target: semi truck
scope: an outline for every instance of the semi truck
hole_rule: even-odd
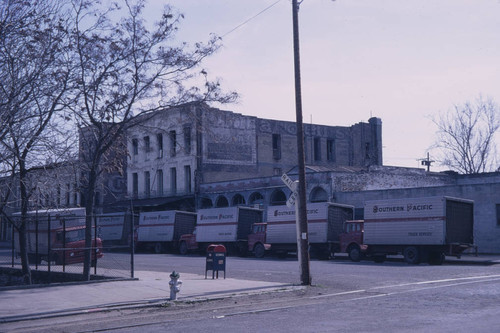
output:
[[[367,201],[364,206],[364,220],[346,221],[344,231],[340,236],[340,251],[347,253],[351,261],[358,261],[365,257],[370,257],[377,262],[385,261],[387,255],[403,255],[406,262],[410,264],[416,264],[423,262],[438,265],[442,263],[446,255],[459,257],[467,249],[478,249],[474,244],[473,232],[474,226],[474,206],[473,201],[449,197],[425,197],[421,198],[410,198]]]
[[[325,202],[321,203],[311,203],[307,204],[308,239],[310,246],[311,254],[319,258],[328,259],[331,253],[338,252],[340,248],[340,244],[339,237],[343,230],[344,222],[354,218],[354,206]],[[272,206],[268,207],[267,216],[267,222],[254,225],[253,231],[248,237],[248,244],[249,250],[253,251],[254,255],[259,258],[264,256],[266,252],[273,252],[278,254],[285,255],[289,252],[295,252],[297,248],[296,212],[294,207],[284,206]]]
[[[172,211],[141,212],[139,216],[139,223],[136,230],[137,236],[137,248],[143,248],[150,249],[157,253],[161,253],[167,250],[177,250],[179,247],[179,242],[181,235],[192,233],[195,227],[198,214],[191,212],[171,210]]]
[[[84,261],[85,249],[85,208],[69,208],[67,209],[53,209],[34,211],[28,212],[26,224],[27,250],[29,262],[39,264],[43,260],[48,262],[53,261],[56,265],[81,263]],[[92,262],[103,257],[102,242],[100,238],[93,237],[92,241]],[[16,252],[19,256],[20,251],[18,234],[16,233],[14,242]],[[14,219],[20,219],[20,213],[13,214]],[[92,236],[96,233],[92,232]]]
[[[263,212],[261,209],[246,207],[226,207],[220,208],[200,209],[197,213],[197,224],[195,229],[192,233],[181,235],[179,249],[181,254],[185,254],[189,251],[198,250],[205,251],[210,244],[223,244],[229,252],[238,253],[242,255],[246,254],[248,250],[248,236],[252,231],[252,226],[263,221]]]

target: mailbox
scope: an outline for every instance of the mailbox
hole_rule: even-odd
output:
[[[216,244],[212,244],[207,247],[206,255],[206,259],[205,280],[207,277],[207,272],[211,270],[212,272],[212,279],[218,276],[219,271],[224,271],[224,280],[226,273],[226,249],[224,245]]]

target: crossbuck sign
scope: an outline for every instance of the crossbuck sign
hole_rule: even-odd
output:
[[[291,196],[289,198],[286,203],[287,207],[291,207],[295,205],[296,198],[298,197],[297,186],[297,182],[292,180],[293,179],[289,178],[287,174],[282,174],[281,179],[284,183],[292,192]]]

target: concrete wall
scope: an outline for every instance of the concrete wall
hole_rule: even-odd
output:
[[[377,166],[372,166],[366,169],[356,172],[337,172],[332,175],[332,188],[334,192],[365,191],[379,189],[394,189],[416,187],[424,187],[455,184],[455,178],[445,173],[427,173],[424,169]]]

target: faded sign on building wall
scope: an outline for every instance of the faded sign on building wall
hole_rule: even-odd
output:
[[[229,112],[220,111],[218,112],[208,113],[205,124],[210,124],[209,128],[204,131],[203,139],[204,149],[204,160],[206,163],[219,164],[256,165],[256,142],[255,119],[252,117],[244,117],[240,115]]]

